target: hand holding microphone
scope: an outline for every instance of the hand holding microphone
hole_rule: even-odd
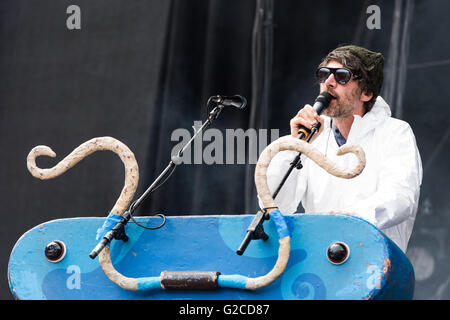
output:
[[[296,138],[306,139],[309,135],[313,126],[319,121],[322,129],[323,125],[323,119],[320,115],[329,105],[333,97],[327,92],[322,92],[316,99],[313,106],[308,104],[303,107],[298,113],[295,117],[290,120],[291,135]]]

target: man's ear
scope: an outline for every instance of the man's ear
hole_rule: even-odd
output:
[[[373,93],[372,92],[368,93],[367,91],[363,91],[361,94],[360,99],[362,102],[367,102],[371,100],[373,96]]]

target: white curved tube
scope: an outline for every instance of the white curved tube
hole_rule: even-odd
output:
[[[266,174],[268,166],[273,158],[278,152],[286,150],[294,150],[306,155],[317,164],[331,174],[343,178],[352,178],[360,174],[365,166],[365,155],[363,151],[359,146],[351,145],[345,145],[338,150],[338,155],[342,155],[350,152],[355,154],[358,160],[357,166],[349,170],[338,166],[327,158],[312,145],[302,140],[294,138],[290,136],[285,136],[274,141],[262,152],[258,160],[255,171],[255,183],[257,191],[262,203],[269,214],[277,208],[268,186]],[[257,278],[248,278],[246,285],[246,289],[254,290],[268,285],[277,279],[285,269],[289,259],[290,249],[290,236],[285,236],[279,240],[280,245],[279,247],[278,258],[274,267],[268,274]]]
[[[138,166],[134,155],[126,145],[112,137],[100,137],[89,140],[75,149],[65,158],[52,168],[44,169],[38,168],[34,160],[39,156],[57,156],[48,146],[38,146],[32,149],[27,158],[27,168],[33,176],[42,180],[54,178],[62,174],[87,156],[98,150],[109,150],[118,154],[125,166],[125,182],[121,193],[111,212],[121,217],[129,205],[137,188],[139,177]],[[285,150],[294,150],[303,153],[331,174],[344,178],[351,178],[361,173],[365,165],[365,158],[363,150],[359,146],[345,145],[339,149],[338,155],[352,152],[358,157],[358,165],[351,170],[342,169],[327,158],[311,145],[301,140],[288,136],[274,141],[263,151],[258,160],[255,171],[255,180],[256,188],[262,202],[268,213],[273,213],[276,206],[268,187],[266,175],[268,165],[277,152]],[[139,290],[157,286],[158,284],[155,278],[133,278],[125,277],[115,269],[111,261],[109,245],[99,253],[99,261],[102,268],[109,279],[125,290]],[[290,236],[284,236],[279,241],[280,245],[277,260],[272,270],[263,276],[255,278],[246,278],[245,289],[254,290],[267,286],[278,278],[284,271],[289,259],[290,247]]]
[[[75,165],[85,157],[97,151],[104,150],[108,150],[118,154],[123,163],[125,168],[125,177],[124,186],[118,199],[111,210],[111,212],[117,215],[122,216],[127,209],[133,197],[138,185],[139,175],[138,165],[134,155],[128,147],[117,139],[110,137],[98,137],[90,140],[82,144],[75,149],[67,156],[52,168],[44,169],[37,167],[36,162],[36,157],[43,156],[55,157],[56,155],[50,147],[46,146],[37,146],[31,150],[27,158],[27,168],[34,177],[44,180],[54,178],[62,174]],[[111,262],[109,245],[105,247],[99,254],[99,261],[102,268],[106,275],[114,282],[121,287],[127,290],[137,290],[137,279],[126,277],[117,272]]]

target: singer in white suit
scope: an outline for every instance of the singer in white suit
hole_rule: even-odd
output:
[[[353,167],[353,155],[336,156],[337,148],[346,143],[356,144],[362,147],[366,155],[366,166],[361,175],[349,180],[332,176],[303,155],[301,159],[303,168],[292,172],[276,197],[275,201],[282,213],[296,213],[300,201],[306,213],[345,213],[355,215],[373,224],[381,230],[405,252],[410,238],[417,212],[422,178],[422,165],[414,134],[408,123],[391,117],[390,107],[379,95],[383,79],[384,56],[361,47],[351,45],[337,48],[328,54],[321,63],[316,72],[317,79],[320,84],[320,92],[329,92],[333,98],[321,116],[309,105],[305,105],[290,122],[291,136],[298,137],[299,128],[311,129],[312,124],[321,122],[320,130],[313,138],[311,143],[333,161],[344,167]],[[277,154],[272,161],[267,172],[268,185],[272,192],[276,189],[297,153],[293,151],[284,151]]]

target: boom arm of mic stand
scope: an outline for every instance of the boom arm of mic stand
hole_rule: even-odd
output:
[[[271,218],[265,214],[265,210],[261,211],[260,209],[256,214],[249,227],[248,227],[246,235],[236,252],[238,255],[242,255],[246,249],[248,245],[251,240],[261,239],[266,240],[268,239],[268,235],[264,232],[263,225],[264,220],[268,220]],[[301,153],[299,152],[295,159],[291,163],[289,168],[285,174],[277,188],[273,194],[271,195],[274,200],[294,168],[301,169],[302,167],[300,159]],[[317,122],[311,129],[311,133],[307,137],[306,141],[309,142],[315,133],[319,131],[321,123]],[[307,135],[302,131],[298,138],[302,139]]]
[[[110,230],[106,233],[89,255],[91,259],[95,259],[107,244],[113,239],[117,239],[127,241],[128,239],[124,231],[125,226],[131,217],[131,213],[134,212],[149,195],[160,186],[161,181],[165,182],[164,178],[168,172],[175,169],[175,167],[181,163],[180,157],[196,137],[203,129],[211,124],[212,120],[216,119],[224,106],[219,103],[209,114],[208,118],[201,127],[186,144],[180,151],[177,156],[174,156],[165,169],[155,180],[139,199],[132,203],[130,207],[123,215],[121,220]]]

